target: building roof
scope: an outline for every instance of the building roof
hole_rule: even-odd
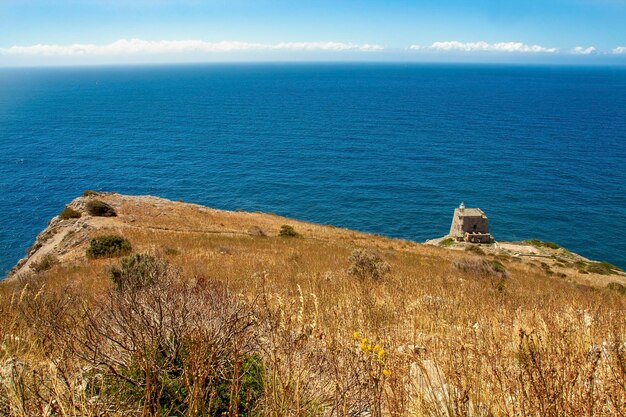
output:
[[[455,215],[457,215],[461,217],[486,217],[484,213],[481,209],[477,208],[464,208],[462,212],[460,208],[456,208],[455,211]]]

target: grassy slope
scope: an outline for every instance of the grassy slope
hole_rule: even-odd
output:
[[[441,415],[443,408],[454,415],[488,409],[495,415],[574,415],[592,406],[593,415],[618,415],[624,412],[624,349],[626,297],[615,292],[579,284],[574,270],[568,279],[550,277],[534,263],[504,260],[508,278],[455,268],[454,262],[481,261],[487,257],[292,220],[268,214],[219,211],[160,199],[109,194],[100,198],[115,206],[120,217],[107,219],[86,217],[61,223],[59,231],[68,225],[85,224],[78,233],[71,233],[67,252],[55,255],[60,262],[42,273],[46,293],[63,292],[69,282],[75,292],[92,301],[111,288],[107,268],[118,263],[117,259],[87,260],[84,255],[88,237],[116,232],[129,239],[135,252],[155,254],[178,268],[183,280],[192,281],[206,278],[224,283],[254,306],[262,318],[271,308],[279,308],[286,326],[298,334],[306,326],[309,337],[303,344],[286,337],[283,341],[290,349],[269,348],[268,369],[273,369],[273,384],[267,384],[263,414],[274,415],[303,412],[303,398],[325,413],[333,409],[336,387],[349,382],[348,371],[337,365],[335,374],[319,375],[311,351],[332,350],[346,364],[355,351],[369,355],[360,345],[363,336],[385,347],[385,366],[392,374],[362,384],[365,397],[375,398],[383,415]],[[23,290],[23,282],[14,278],[1,285],[0,336],[5,340],[18,336],[27,341],[33,338],[19,314],[19,301],[10,293]],[[380,281],[360,280],[348,273],[350,254],[359,247],[378,251],[391,267],[391,273]],[[34,363],[47,363],[51,356],[42,354],[40,342],[23,343],[0,350],[2,361],[17,359]],[[292,224],[302,238],[282,238],[277,236],[282,224]],[[261,228],[268,237],[253,236],[248,232],[253,225]],[[257,303],[260,293],[270,300],[264,307]],[[83,199],[78,199],[72,205],[80,210]],[[590,354],[600,348],[597,360]],[[278,365],[288,359],[291,367]],[[284,387],[295,384],[287,394]]]

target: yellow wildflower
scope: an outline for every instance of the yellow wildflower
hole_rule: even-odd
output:
[[[391,371],[388,369],[383,369],[383,371],[382,372],[385,377],[387,377],[391,375]]]
[[[357,341],[361,338],[360,337],[357,331],[354,331],[353,335],[353,339],[356,341]]]

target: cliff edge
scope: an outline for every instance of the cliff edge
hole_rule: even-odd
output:
[[[477,256],[496,260],[508,268],[530,270],[574,283],[602,288],[612,281],[626,286],[626,274],[618,268],[605,262],[593,261],[552,243],[533,240],[518,242],[495,242],[491,244],[475,244],[464,242],[457,242],[445,237],[427,241],[423,244],[324,225],[310,223],[286,218],[269,213],[218,210],[181,201],[174,201],[152,196],[132,196],[115,193],[91,193],[71,201],[66,207],[80,214],[79,218],[63,219],[59,216],[54,217],[39,235],[25,257],[9,273],[8,278],[35,272],[56,265],[84,265],[88,260],[85,255],[90,239],[98,235],[111,234],[132,236],[133,246],[136,251],[158,252],[163,254],[177,252],[176,243],[184,243],[202,240],[207,242],[207,252],[218,241],[227,246],[227,242],[258,241],[259,237],[279,237],[282,225],[289,225],[298,231],[299,238],[312,244],[340,245],[347,247],[358,245],[390,251],[399,251],[432,257],[452,260],[460,257]],[[101,201],[114,208],[116,215],[109,217],[90,215],[87,207],[90,201]],[[202,251],[204,247],[198,247],[195,251]]]

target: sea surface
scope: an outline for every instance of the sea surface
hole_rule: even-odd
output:
[[[54,215],[85,189],[156,195],[231,210],[265,211],[312,221],[419,241],[447,234],[454,209],[461,202],[486,211],[495,239],[508,241],[535,238],[555,242],[582,255],[626,268],[626,68],[600,68],[456,65],[346,64],[218,64],[212,65],[14,69],[0,69],[0,272],[12,267]]]

